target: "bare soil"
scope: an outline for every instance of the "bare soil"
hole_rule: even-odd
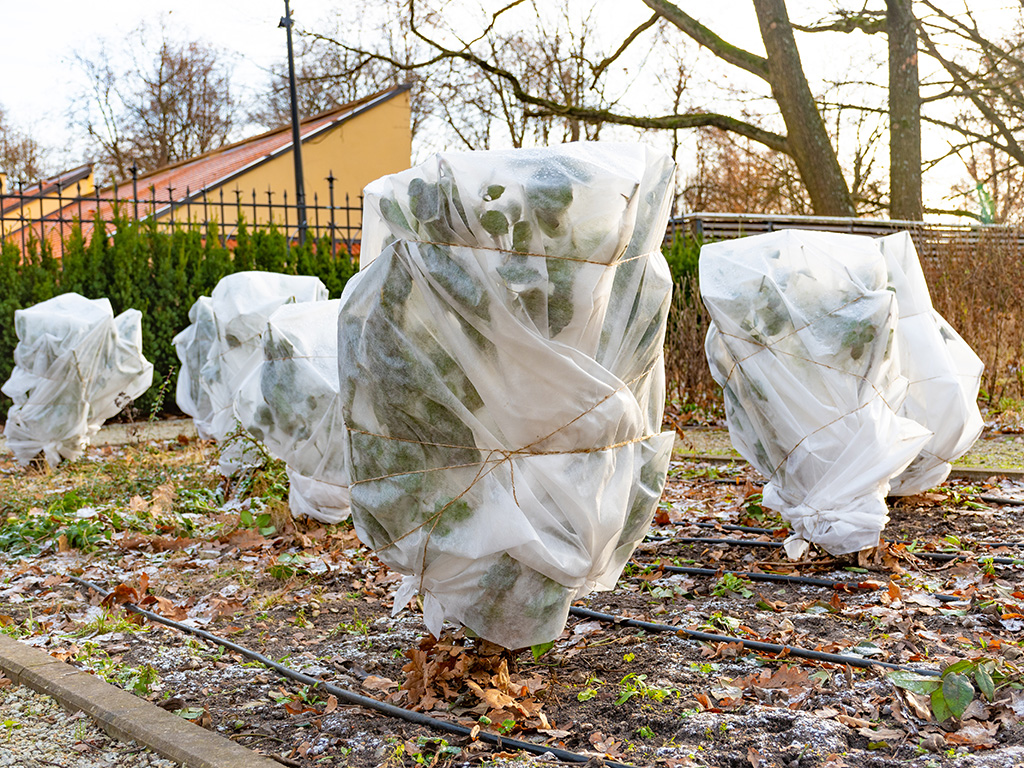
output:
[[[1024,500],[1024,484],[997,477],[982,483],[951,482],[935,492],[894,503],[886,534],[899,541],[866,553],[838,558],[813,550],[802,562],[790,563],[773,543],[786,535],[777,516],[757,505],[760,479],[751,469],[677,458],[655,524],[613,592],[593,594],[579,605],[610,613],[711,633],[936,668],[967,658],[1006,676],[990,698],[977,689],[962,716],[938,721],[927,696],[898,687],[885,672],[751,652],[739,642],[699,643],[671,632],[648,632],[571,617],[561,638],[539,658],[528,649],[512,652],[466,637],[454,627],[440,639],[429,637],[416,610],[390,616],[397,577],[362,546],[351,526],[290,521],[259,478],[248,489],[218,487],[215,449],[184,436],[161,442],[91,449],[84,459],[51,473],[26,471],[0,460],[0,495],[8,523],[0,531],[0,620],[5,630],[290,766],[511,765],[538,760],[350,706],[317,689],[295,684],[237,655],[157,624],[131,624],[121,609],[63,578],[74,572],[154,611],[215,633],[335,685],[447,720],[582,754],[596,765],[608,759],[639,766],[714,766],[718,768],[863,768],[904,764],[922,767],[1024,765],[1024,694],[1019,689],[1024,587],[1021,565],[989,562],[986,556],[1017,557],[1018,549],[982,547],[981,540],[1024,542],[1020,505],[978,502],[979,495]],[[724,570],[772,572],[819,577],[863,585],[846,590],[726,579]],[[79,495],[71,517],[84,525],[56,527],[24,551],[29,522],[65,513],[72,490]],[[697,527],[696,523],[751,525],[778,531],[768,535]],[[924,552],[964,548],[967,559],[945,563],[924,558]],[[672,575],[664,565],[712,567],[716,576]],[[762,547],[687,541],[683,538],[761,539]],[[247,521],[246,511],[272,515],[274,530]],[[110,538],[85,530],[90,521],[103,523]],[[712,453],[706,442],[686,451]],[[936,592],[958,598],[940,603]]]

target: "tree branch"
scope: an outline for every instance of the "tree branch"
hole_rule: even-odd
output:
[[[705,47],[717,57],[766,81],[769,79],[768,60],[765,58],[730,44],[672,3],[667,0],[643,0],[644,3],[675,26],[700,45]]]
[[[662,15],[655,13],[651,18],[639,26],[631,32],[616,51],[610,56],[606,58],[593,68],[593,74],[595,83],[603,72],[628,48],[637,37],[656,23]]]
[[[518,101],[538,108],[541,114],[563,117],[593,123],[607,123],[653,129],[677,129],[701,127],[715,127],[745,136],[771,149],[789,154],[789,145],[786,137],[741,120],[716,113],[696,113],[655,117],[643,117],[613,113],[609,110],[569,105],[529,93],[515,74],[488,61],[465,49],[452,50],[422,34],[413,26],[413,33],[439,51],[438,55],[421,62],[405,63],[384,54],[352,48],[339,41],[314,33],[314,38],[337,45],[351,52],[383,61],[402,71],[409,71],[424,68],[446,59],[457,59],[471,63],[487,73],[497,77],[507,84]]]

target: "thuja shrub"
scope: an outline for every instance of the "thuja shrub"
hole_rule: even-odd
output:
[[[0,242],[0,383],[8,379],[13,368],[13,352],[17,342],[14,326],[14,312],[64,292],[76,292],[89,298],[109,298],[115,315],[134,307],[142,312],[143,353],[154,365],[154,386],[134,403],[134,412],[144,415],[175,410],[173,385],[179,363],[172,342],[174,336],[188,325],[188,311],[198,297],[210,294],[221,278],[234,272],[253,269],[318,276],[326,285],[331,298],[337,298],[359,264],[343,249],[333,253],[330,238],[308,241],[301,247],[290,245],[274,224],[253,232],[242,219],[231,239],[222,238],[215,221],[205,226],[180,224],[172,229],[118,215],[112,222],[95,221],[88,236],[76,225],[65,241],[62,258],[55,258],[46,243],[28,242],[24,256],[19,244]],[[0,416],[5,417],[11,401],[0,395]]]

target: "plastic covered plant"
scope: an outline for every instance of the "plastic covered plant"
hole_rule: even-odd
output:
[[[794,529],[786,550],[796,558],[811,541],[838,555],[876,546],[889,514],[885,501],[891,479],[907,468],[931,437],[931,431],[901,414],[909,383],[900,373],[897,297],[888,282],[886,261],[877,242],[871,238],[820,232],[789,230],[703,246],[699,262],[701,294],[713,321],[705,344],[714,379],[722,386],[730,436],[738,451],[769,479],[763,493],[764,504],[779,511]]]
[[[968,451],[980,435],[984,426],[977,399],[984,364],[971,348],[933,307],[928,288],[915,247],[907,232],[881,238],[877,241],[885,257],[888,270],[888,280],[896,296],[899,307],[897,334],[901,372],[909,381],[908,393],[899,413],[928,428],[933,434],[907,469],[892,480],[890,494],[909,495],[923,492],[941,483],[951,472],[951,462]]]
[[[663,340],[672,280],[660,249],[672,195],[672,160],[638,145],[572,144],[550,149],[441,154],[411,170],[378,180],[365,189],[363,270],[346,286],[339,323],[339,369],[351,477],[352,514],[358,534],[389,566],[406,575],[394,602],[398,611],[420,592],[428,630],[439,635],[443,619],[456,620],[486,639],[513,649],[552,641],[562,632],[570,602],[596,589],[610,589],[648,527],[664,483],[674,435],[659,432],[664,399]]]
[[[235,411],[245,429],[265,446],[272,455],[284,461],[289,481],[289,505],[294,516],[308,516],[324,522],[337,523],[349,515],[348,474],[342,445],[343,431],[339,393],[337,321],[340,301],[333,300],[284,305],[271,314],[262,340],[263,360],[242,386],[235,402]]]
[[[115,317],[108,299],[91,300],[74,293],[68,293],[15,312],[15,328],[19,341],[14,353],[15,369],[1,390],[15,402],[8,413],[4,432],[8,446],[21,464],[27,464],[41,452],[51,466],[79,457],[102,424],[147,390],[152,383],[153,367],[142,354],[141,313],[132,308]]]
[[[193,417],[199,435],[204,439],[224,440],[236,429],[237,419],[234,410],[234,399],[242,383],[263,360],[262,336],[269,317],[277,308],[289,303],[327,300],[327,289],[317,277],[250,271],[228,275],[220,280],[209,298],[201,297],[190,310],[190,325],[173,339],[181,365],[177,387],[177,402],[182,411]],[[222,452],[221,471],[229,474],[238,466],[239,458],[230,452]]]

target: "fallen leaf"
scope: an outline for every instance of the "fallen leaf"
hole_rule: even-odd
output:
[[[905,738],[906,734],[903,731],[880,726],[875,728],[862,727],[858,728],[858,733],[866,737],[873,742],[889,742]]]
[[[324,709],[323,714],[330,714],[336,710],[338,706],[338,700],[336,696],[331,693],[328,697],[326,705]]]
[[[747,752],[747,760],[750,764],[752,768],[760,768],[763,759],[759,751],[754,746],[749,746]]]
[[[372,675],[370,675],[361,682],[362,687],[368,690],[374,690],[386,693],[399,687],[398,683],[388,678]]]
[[[946,734],[945,738],[947,743],[978,748],[991,748],[997,743],[993,737],[998,727],[995,723],[985,724],[973,720],[964,723],[956,732]]]

